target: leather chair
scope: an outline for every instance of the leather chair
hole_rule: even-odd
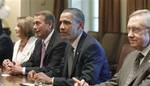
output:
[[[88,35],[89,34],[95,38],[100,42],[100,38],[99,40],[100,36],[99,38],[100,35],[98,33],[100,32],[91,31],[88,31]]]
[[[134,50],[134,48],[133,48],[128,44],[130,43],[127,43],[123,45],[120,55],[117,65],[117,73],[119,71],[122,65],[124,60],[128,54]]]
[[[106,53],[106,57],[107,56],[110,67],[111,72],[112,76],[115,72],[116,74],[116,54],[117,56],[116,52],[117,54],[118,44],[119,46],[120,33],[105,33],[102,40],[102,45]]]

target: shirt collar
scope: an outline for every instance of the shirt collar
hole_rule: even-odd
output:
[[[46,49],[47,47],[50,39],[51,39],[53,32],[54,34],[54,29],[53,29],[46,38],[45,40],[41,40],[45,42],[43,43],[46,45]]]
[[[144,58],[148,53],[150,50],[150,43],[145,49],[140,52],[144,55]]]
[[[82,31],[75,41],[71,44],[74,49],[75,51],[76,49],[80,39],[83,32]]]

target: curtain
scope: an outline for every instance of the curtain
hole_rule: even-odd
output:
[[[150,0],[127,0],[127,21],[129,16],[133,11],[137,10],[142,9],[149,9],[150,11]]]
[[[121,27],[120,16],[120,0],[100,0],[99,3],[99,9],[100,7],[99,12],[100,12],[99,15],[99,39],[101,40],[104,34],[108,32],[116,32],[116,33],[121,31],[120,25]]]
[[[56,27],[58,30],[59,26],[59,18],[61,13],[65,8],[66,1],[65,3],[66,0],[54,0],[54,7],[53,12],[56,18]]]

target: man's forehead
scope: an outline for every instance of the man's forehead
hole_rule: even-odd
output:
[[[142,23],[142,26],[144,22],[144,18],[136,16],[135,17],[131,17],[128,22],[128,25],[141,25]]]
[[[72,18],[73,16],[71,13],[67,12],[63,13],[62,13],[60,17],[61,18]]]
[[[34,19],[44,19],[46,18],[42,15],[38,15],[34,16]]]
[[[45,18],[43,17],[45,16],[34,16],[34,21],[33,19],[34,22],[38,21],[42,21],[40,20],[44,21]]]

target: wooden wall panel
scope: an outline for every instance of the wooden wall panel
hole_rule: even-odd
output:
[[[137,0],[127,0],[127,19],[128,21],[128,17],[135,9],[135,1]]]
[[[147,0],[147,7],[150,11],[150,0]]]
[[[150,0],[127,0],[127,20],[128,18],[128,17],[133,11],[141,9],[149,9],[150,11]]]

